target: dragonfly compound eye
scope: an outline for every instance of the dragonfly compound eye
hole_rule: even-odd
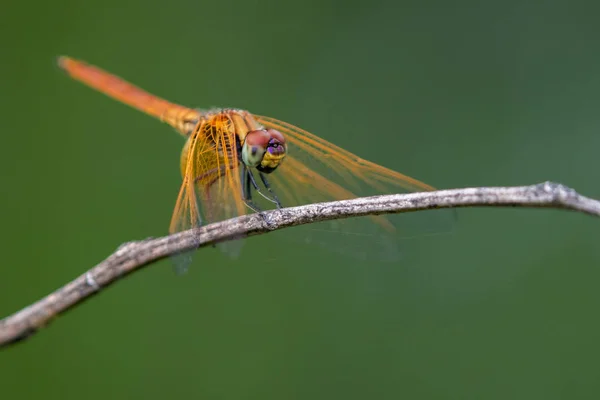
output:
[[[247,133],[242,150],[242,160],[246,166],[253,167],[257,167],[261,162],[268,148],[270,136],[266,130],[262,129],[263,130],[255,130]]]
[[[267,132],[269,135],[269,140],[267,144],[267,150],[262,159],[257,169],[262,172],[269,173],[275,170],[281,163],[287,152],[284,136],[278,131],[274,129],[268,129]]]
[[[285,139],[281,133],[274,129],[262,129],[248,132],[245,139],[244,145],[242,149],[242,160],[244,164],[250,167],[255,167],[261,171],[267,173],[272,172],[280,164],[286,153]]]

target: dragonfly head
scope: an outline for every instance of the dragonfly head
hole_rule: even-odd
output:
[[[286,154],[286,146],[285,137],[278,131],[274,129],[262,129],[248,132],[246,136],[242,150],[242,160],[246,166],[253,167],[264,173],[269,173],[275,170],[281,163]]]

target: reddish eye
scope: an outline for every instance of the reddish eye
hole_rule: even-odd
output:
[[[247,166],[256,167],[260,165],[267,152],[272,156],[279,156],[284,155],[286,151],[285,144],[285,138],[280,132],[274,129],[262,129],[248,132],[242,149],[242,160]]]
[[[250,167],[255,167],[260,164],[269,145],[270,134],[264,129],[262,130],[255,130],[247,133],[242,150],[242,160],[244,164]]]

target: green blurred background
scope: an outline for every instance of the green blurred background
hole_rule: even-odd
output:
[[[587,195],[600,198],[597,150],[600,146],[600,7],[593,1],[368,1],[253,2],[105,0],[101,1],[13,2],[3,3],[0,28],[0,104],[1,238],[0,315],[9,315],[97,264],[125,241],[165,234],[180,182],[178,159],[183,140],[168,127],[68,79],[55,65],[55,56],[65,54],[92,62],[169,99],[196,107],[235,106],[294,123],[367,158],[442,188],[488,185],[520,185],[552,180],[567,184]],[[166,260],[124,280],[57,320],[27,342],[0,352],[0,398],[101,399],[113,398],[300,399],[583,399],[600,397],[599,246],[600,220],[557,210],[471,209],[461,211],[454,233],[419,240],[410,259],[395,264],[357,261],[302,244],[292,245],[274,233],[248,240],[241,259],[235,261],[212,249],[200,250],[188,275],[175,276]]]

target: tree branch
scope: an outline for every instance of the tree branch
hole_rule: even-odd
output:
[[[0,348],[27,338],[49,323],[51,319],[79,304],[125,276],[163,258],[183,252],[244,236],[252,236],[292,226],[356,216],[410,212],[430,209],[479,206],[502,206],[567,209],[600,217],[600,201],[581,196],[572,189],[556,183],[547,182],[538,185],[515,187],[487,187],[445,190],[418,193],[389,195],[313,204],[264,212],[260,214],[247,215],[159,238],[153,238],[123,244],[109,257],[76,279],[29,306],[0,321]]]

